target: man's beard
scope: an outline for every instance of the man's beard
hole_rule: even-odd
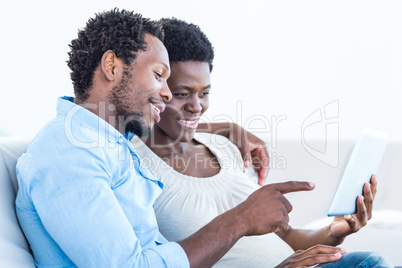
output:
[[[147,125],[144,119],[144,114],[141,112],[133,112],[131,107],[128,105],[133,102],[127,102],[127,97],[130,90],[128,86],[132,81],[131,73],[129,72],[129,68],[125,67],[123,74],[122,79],[119,85],[113,88],[111,92],[109,97],[111,102],[115,107],[116,114],[117,116],[116,121],[118,125],[118,130],[123,134],[129,132],[133,133],[139,137],[144,137],[149,135],[151,131],[151,127]]]
[[[151,127],[148,126],[143,119],[143,114],[141,113],[132,113],[129,115],[122,115],[118,116],[118,120],[119,130],[122,134],[129,132],[133,133],[139,137],[141,138],[149,135],[151,131]]]

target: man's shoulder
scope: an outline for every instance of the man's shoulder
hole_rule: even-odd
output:
[[[102,142],[106,142],[105,134],[101,135],[98,131],[94,129],[81,124],[75,124],[73,125],[65,123],[65,117],[56,117],[45,125],[38,133],[32,141],[27,150],[34,150],[38,145],[41,149],[44,147],[52,147],[57,150],[57,148],[62,147],[73,147],[87,149],[97,147],[94,145],[98,145]]]
[[[77,157],[83,157],[93,155],[104,155],[103,148],[108,148],[108,141],[95,130],[81,126],[73,126],[70,128],[66,128],[63,117],[56,117],[44,126],[33,139],[29,145],[26,151],[18,160],[18,167],[31,169],[36,167],[39,168],[44,165],[49,166],[49,164],[59,165],[66,161],[66,159]]]
[[[74,174],[82,171],[87,173],[98,170],[102,170],[109,175],[113,173],[116,162],[124,167],[128,166],[127,161],[120,161],[119,154],[122,150],[115,143],[111,143],[105,139],[105,135],[101,135],[95,130],[90,128],[73,126],[72,130],[65,127],[63,118],[55,118],[43,127],[29,145],[25,153],[18,159],[17,166],[17,177],[21,185],[28,185],[34,182],[40,182],[44,185],[46,180],[53,180],[54,177],[66,177],[68,173]]]
[[[22,156],[27,157],[27,155],[35,154],[37,152],[35,151],[42,152],[46,151],[45,148],[52,146],[55,141],[63,140],[62,139],[62,135],[61,135],[63,132],[61,128],[62,126],[61,120],[58,118],[54,118],[43,127],[42,128],[31,141],[27,149],[25,154]]]

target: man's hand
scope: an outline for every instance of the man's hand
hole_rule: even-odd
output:
[[[342,254],[347,252],[343,249],[331,246],[317,245],[305,250],[299,250],[286,259],[275,268],[283,268],[304,267],[308,267],[323,263],[332,262],[336,261],[342,258]]]
[[[334,220],[330,227],[331,236],[337,239],[344,239],[348,234],[354,233],[358,231],[368,223],[366,222],[372,218],[373,203],[377,190],[377,180],[375,175],[372,175],[370,182],[365,184],[363,188],[363,196],[359,196],[356,201],[357,205],[357,213],[353,215],[338,216],[334,218]]]
[[[292,209],[292,205],[290,203],[283,195],[287,193],[299,191],[309,191],[315,188],[314,183],[290,181],[288,182],[271,184],[264,186],[249,196],[248,199],[235,208],[237,211],[239,220],[236,222],[243,223],[249,227],[244,235],[258,235],[280,231],[280,230],[285,231],[289,229],[289,214]]]
[[[265,142],[253,134],[238,125],[234,124],[229,136],[229,140],[236,145],[239,149],[243,158],[246,169],[251,165],[253,165],[254,169],[258,176],[258,184],[263,186],[266,177],[268,173],[269,160],[269,156],[267,148]]]
[[[263,186],[250,195],[247,200],[230,210],[218,216],[187,239],[178,242],[182,247],[188,256],[191,267],[209,267],[216,263],[241,237],[248,235],[256,235],[288,229],[289,218],[288,213],[293,209],[289,201],[282,195],[290,192],[301,191],[308,191],[314,189],[314,184],[306,182],[291,182],[280,183]]]

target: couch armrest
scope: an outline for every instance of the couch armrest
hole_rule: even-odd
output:
[[[30,252],[28,244],[18,223],[15,211],[15,200],[17,188],[17,184],[15,176],[15,166],[18,158],[25,150],[28,144],[28,140],[24,139],[0,138],[0,219],[1,223],[0,234],[0,267],[16,267],[20,268],[25,267],[35,267],[33,257]]]

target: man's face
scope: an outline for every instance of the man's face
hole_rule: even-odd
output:
[[[165,108],[165,102],[170,100],[171,94],[167,85],[166,81],[170,74],[168,55],[166,49],[160,40],[150,34],[146,34],[145,39],[147,43],[147,49],[138,53],[136,58],[130,66],[125,68],[120,84],[113,88],[109,97],[111,103],[115,105],[115,113],[119,131],[123,133],[130,131],[141,137],[149,134],[154,123],[160,121],[160,114]]]
[[[166,109],[161,115],[161,121],[156,125],[154,130],[167,136],[173,141],[187,142],[192,140],[196,131],[200,117],[209,108],[209,99],[208,95],[211,87],[209,63],[205,62],[188,61],[186,62],[171,63],[171,75],[167,82],[172,93],[172,100],[167,104]]]

